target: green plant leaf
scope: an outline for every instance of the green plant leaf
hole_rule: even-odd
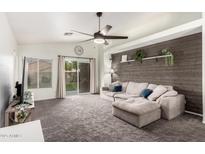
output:
[[[136,53],[135,58],[136,60],[141,62],[142,64],[142,59],[145,57],[144,50],[140,49],[141,50],[137,50]]]

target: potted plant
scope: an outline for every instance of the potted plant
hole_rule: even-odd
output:
[[[163,49],[161,51],[162,55],[171,55],[169,57],[165,57],[165,64],[169,66],[175,65],[174,64],[174,57],[170,49],[168,48]]]
[[[18,123],[20,123],[24,122],[24,121],[28,115],[28,113],[26,109],[25,111],[25,107],[20,105],[16,107],[17,112],[16,110],[15,115],[15,120],[14,121]]]
[[[145,58],[144,50],[142,49],[140,49],[136,51],[135,59],[136,61],[140,61],[142,63],[143,58]]]
[[[26,113],[25,110],[22,109],[17,112],[17,117],[18,121],[19,121],[25,118],[26,117]]]

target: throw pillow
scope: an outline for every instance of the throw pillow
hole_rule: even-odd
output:
[[[173,87],[174,86],[166,85],[161,85],[164,86],[166,88],[167,88],[168,91],[174,90]]]
[[[122,85],[118,85],[114,86],[113,92],[121,92],[122,90]]]
[[[150,89],[145,89],[141,92],[140,97],[148,98],[147,97],[154,91]]]
[[[127,89],[128,82],[121,82],[122,86],[122,91],[125,92],[126,92],[126,87]]]
[[[139,97],[142,91],[147,88],[148,84],[149,83],[141,83],[133,82],[129,82],[126,90],[126,94],[138,96],[136,97]]]
[[[117,82],[112,82],[109,86],[109,91],[113,91],[114,90],[114,86],[121,85],[119,81],[115,81]]]
[[[158,85],[154,84],[149,84],[147,88],[148,89],[154,90]]]
[[[161,99],[165,97],[170,97],[175,96],[179,93],[177,91],[173,90],[169,91],[166,92],[157,99],[156,102],[159,103]]]
[[[148,96],[148,99],[152,101],[154,101],[158,98],[168,90],[167,88],[161,85],[157,86],[153,91],[152,94]]]

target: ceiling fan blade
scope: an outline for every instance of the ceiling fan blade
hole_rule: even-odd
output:
[[[103,35],[105,35],[111,30],[112,26],[111,25],[107,25],[99,32]]]
[[[109,42],[106,40],[105,39],[104,45],[109,45]]]
[[[89,39],[85,40],[78,42],[79,43],[88,42],[89,41],[94,40],[94,38]]]
[[[94,36],[91,34],[86,33],[74,30],[71,30],[71,31],[81,34],[89,36],[93,36],[92,37]]]
[[[105,36],[107,35],[103,36],[105,40],[106,39],[128,39],[128,36],[111,36],[113,35]]]

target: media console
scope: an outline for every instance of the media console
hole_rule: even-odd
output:
[[[8,107],[5,112],[5,127],[8,126],[16,124],[21,123],[27,122],[32,120],[32,113],[35,107],[34,99],[34,95],[32,94],[30,98],[30,99],[25,100],[26,103],[23,103],[19,104],[19,101],[21,100],[15,99],[10,102]],[[22,107],[26,112],[24,113],[26,113],[25,117],[21,119],[17,119],[17,114]]]

